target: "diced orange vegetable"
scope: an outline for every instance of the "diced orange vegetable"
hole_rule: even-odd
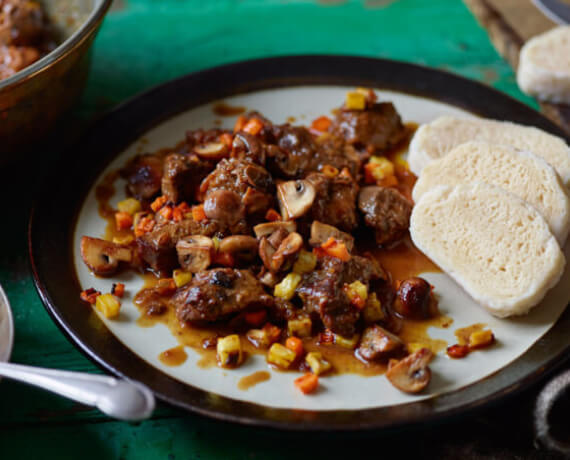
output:
[[[259,310],[259,311],[247,313],[245,315],[245,321],[249,324],[255,326],[259,326],[265,322],[267,318],[267,314],[266,310]]]
[[[273,343],[279,340],[281,336],[281,329],[278,327],[270,323],[266,323],[263,328],[267,335],[269,343]]]
[[[96,299],[101,293],[93,288],[88,288],[90,289],[85,290],[80,293],[80,299],[91,304],[95,304],[96,300]]]
[[[318,387],[319,379],[317,375],[310,373],[306,373],[306,374],[296,379],[295,379],[294,383],[297,388],[305,394],[309,394],[315,391]]]
[[[235,266],[235,260],[231,253],[225,252],[216,252],[214,255],[213,260],[213,264],[221,265],[224,266],[231,267]]]
[[[182,202],[177,206],[173,209],[172,217],[174,221],[178,222],[182,220],[187,214],[191,212],[191,208],[190,207],[186,202]]]
[[[125,212],[120,212],[120,211],[115,213],[115,221],[117,229],[122,230],[128,229],[132,226],[133,222],[133,218],[129,213]]]
[[[135,237],[139,237],[153,230],[153,229],[155,225],[155,220],[149,216],[145,216],[140,220],[135,228]]]
[[[164,196],[160,196],[156,198],[151,205],[151,209],[155,212],[156,212],[166,204],[167,200],[168,199]]]
[[[233,131],[235,132],[242,131],[248,120],[245,116],[241,115],[240,115],[236,121]]]
[[[122,298],[124,295],[125,289],[125,285],[122,283],[114,283],[111,290],[111,294],[112,294],[120,298]]]
[[[468,355],[470,351],[470,350],[469,346],[465,345],[460,345],[456,344],[451,346],[447,348],[447,353],[451,358],[458,359],[462,358]]]
[[[173,208],[170,206],[164,206],[159,210],[158,214],[162,216],[165,220],[170,220],[173,216]]]
[[[287,338],[285,345],[290,350],[294,351],[297,356],[301,356],[303,354],[304,350],[303,343],[301,339],[295,336]]]
[[[220,142],[224,144],[228,147],[232,147],[231,146],[233,142],[233,137],[231,134],[227,133],[223,133],[219,138]]]
[[[257,118],[251,118],[245,125],[242,129],[243,131],[252,135],[256,135],[261,131],[263,127],[263,123]]]
[[[317,118],[313,121],[311,125],[311,129],[320,133],[328,131],[329,128],[331,124],[331,119],[326,116],[322,116]]]
[[[322,168],[321,172],[326,176],[330,178],[332,178],[336,177],[339,173],[338,169],[336,167],[329,165],[324,165]]]
[[[272,208],[268,210],[265,216],[266,220],[271,221],[271,222],[281,220],[281,214],[276,211],[276,210]]]
[[[321,245],[321,248],[325,253],[327,255],[338,258],[343,261],[348,261],[351,257],[346,247],[345,243],[337,240],[332,237],[330,237],[326,242]]]
[[[204,206],[202,205],[192,206],[192,216],[195,221],[199,222],[203,221],[207,219],[207,217],[204,211]]]
[[[157,292],[161,295],[169,295],[173,293],[176,289],[176,285],[174,279],[172,278],[163,278],[158,280],[156,287]]]

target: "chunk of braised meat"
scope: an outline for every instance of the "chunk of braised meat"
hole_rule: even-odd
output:
[[[343,336],[352,336],[356,330],[356,324],[361,314],[360,310],[352,304],[346,292],[345,285],[358,280],[368,287],[386,278],[384,271],[374,260],[358,256],[353,256],[346,262],[334,257],[325,256],[319,259],[316,270],[303,275],[303,280],[296,291],[303,302],[303,308],[310,314],[319,316],[325,327]]]
[[[316,195],[309,214],[311,221],[316,220],[349,232],[353,230],[357,225],[356,201],[358,193],[358,185],[352,178],[340,175],[331,178],[321,173],[311,173],[306,177],[306,181],[310,182],[314,187],[316,191]]]
[[[265,166],[267,157],[279,155],[279,148],[274,145],[264,143],[261,138],[244,132],[239,132],[235,134],[232,145],[231,157],[243,160],[247,160],[260,165]]]
[[[369,361],[373,361],[387,358],[394,355],[397,352],[403,349],[403,342],[395,335],[383,328],[377,325],[373,325],[365,329],[362,335],[361,341],[357,351],[358,356]]]
[[[267,167],[271,172],[279,177],[288,178],[301,178],[309,171],[313,170],[313,159],[317,150],[317,146],[311,133],[307,128],[299,126],[293,126],[289,124],[272,125],[265,137],[267,143],[276,145],[278,148],[271,149],[268,153],[267,163]]]
[[[38,45],[45,36],[45,16],[39,2],[27,0],[0,0],[0,45],[29,46]]]
[[[331,237],[336,240],[341,241],[344,243],[348,251],[351,252],[354,246],[354,237],[347,233],[341,231],[333,226],[325,224],[316,220],[314,220],[311,225],[310,232],[310,237],[309,244],[314,247],[320,246],[327,242]]]
[[[137,198],[143,200],[150,200],[161,192],[161,184],[163,172],[163,164],[164,160],[162,156],[154,154],[143,154],[138,155],[131,159],[121,171],[122,177],[126,179],[128,183],[127,187],[131,194]]]
[[[194,147],[196,147],[212,142],[217,142],[222,134],[231,133],[230,131],[221,129],[210,129],[206,130],[202,129],[190,131],[186,132],[186,148],[188,153],[193,151]]]
[[[273,298],[265,292],[263,286],[248,269],[242,270],[227,268],[217,268],[197,273],[190,283],[178,289],[172,297],[171,302],[176,308],[177,317],[182,322],[204,321],[211,322],[223,319],[243,311],[264,308],[271,308],[274,303]]]
[[[325,165],[334,167],[341,171],[345,168],[349,171],[352,177],[358,178],[361,166],[361,161],[360,156],[352,145],[346,143],[343,138],[332,135],[325,135],[316,139],[317,147],[317,151],[313,159],[310,169],[314,171],[321,171]]]
[[[144,234],[136,239],[139,254],[142,260],[154,271],[163,274],[168,274],[170,271],[178,266],[178,256],[176,250],[176,244],[183,238],[189,235],[202,235],[211,236],[216,234],[219,229],[218,225],[213,221],[197,222],[191,219],[184,219],[179,222],[167,222],[157,226],[150,232]]]
[[[403,139],[406,133],[405,128],[398,113],[392,103],[387,102],[383,103],[377,103],[364,110],[350,110],[343,108],[339,111],[333,120],[329,130],[332,134],[344,138],[346,142],[354,146],[359,149],[367,150],[371,153],[385,150],[395,145]]]
[[[266,212],[274,204],[274,184],[271,176],[263,167],[247,161],[232,158],[221,160],[217,165],[215,170],[204,179],[200,187],[200,193],[204,198],[204,212],[208,218],[217,221],[220,227],[229,229],[230,233],[246,233],[250,221],[263,218]]]
[[[397,241],[403,237],[408,230],[412,206],[411,202],[398,191],[392,188],[373,186],[368,186],[361,189],[358,198],[358,206],[364,215],[364,220],[366,225],[374,229],[376,242],[379,244],[389,244]]]
[[[196,196],[201,182],[215,167],[215,162],[201,159],[198,155],[192,154],[187,154],[173,153],[166,157],[164,163],[164,171],[161,182],[161,187],[162,193],[170,202],[177,203],[183,201],[191,202],[196,200]]]

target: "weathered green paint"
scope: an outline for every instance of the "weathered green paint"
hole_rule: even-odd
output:
[[[96,42],[88,87],[75,115],[76,119],[87,120],[140,91],[186,73],[233,61],[275,55],[310,53],[339,53],[405,60],[444,69],[485,82],[530,104],[535,105],[518,90],[513,72],[492,47],[486,34],[459,0],[334,1],[324,2],[297,0],[215,0],[122,0],[109,14]],[[231,458],[291,458],[339,454],[352,455],[351,442],[321,444],[299,439],[293,443],[282,436],[212,422],[164,407],[160,408],[153,420],[137,425],[115,422],[75,404],[11,382],[0,384],[0,455],[2,459],[37,458],[80,459]],[[34,194],[46,191],[29,191],[20,184],[31,181],[28,173],[5,171],[0,186],[4,200],[5,221],[0,266],[0,279],[13,305],[17,332],[13,360],[20,363],[94,372],[100,372],[68,342],[48,317],[34,289],[28,267],[25,236],[27,216]],[[404,452],[423,452],[417,443],[408,443]],[[446,449],[438,448],[439,459],[451,454]],[[403,447],[393,446],[389,451],[397,454]],[[424,437],[425,443],[433,436],[429,432]]]

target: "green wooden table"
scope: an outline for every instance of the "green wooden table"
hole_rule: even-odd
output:
[[[71,138],[79,128],[120,102],[149,87],[187,73],[224,63],[265,56],[308,53],[339,53],[404,60],[444,69],[487,83],[535,107],[535,103],[519,92],[511,68],[494,50],[486,34],[460,0],[362,0],[354,1],[264,0],[117,0],[107,17],[95,44],[92,69],[86,92],[67,127],[60,128],[63,138]],[[530,390],[508,403],[456,423],[385,437],[331,439],[324,437],[289,435],[222,424],[161,406],[151,420],[136,425],[113,421],[92,410],[25,386],[5,381],[0,386],[0,459],[143,459],[234,458],[253,459],[272,458],[347,457],[369,446],[381,457],[456,458],[547,458],[533,449],[530,413],[535,390]],[[27,260],[26,225],[33,196],[44,191],[39,185],[42,173],[58,152],[48,147],[38,154],[37,165],[30,173],[28,160],[2,171],[0,185],[4,208],[0,263],[0,280],[12,303],[17,328],[13,362],[97,373],[101,372],[68,342],[47,315],[34,288]]]

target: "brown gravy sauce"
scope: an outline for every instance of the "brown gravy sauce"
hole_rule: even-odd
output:
[[[238,381],[238,389],[245,391],[256,385],[265,381],[267,381],[271,378],[271,374],[267,371],[257,371],[250,375],[246,376],[242,378]]]
[[[242,106],[232,106],[224,102],[221,102],[216,104],[211,108],[216,115],[224,117],[239,115],[245,112],[246,108]]]
[[[176,317],[175,310],[168,302],[167,297],[161,299],[165,310],[160,314],[148,315],[145,306],[141,304],[145,291],[155,286],[158,278],[152,273],[141,274],[144,280],[144,287],[133,299],[141,314],[137,321],[137,325],[144,328],[149,328],[161,323],[167,326],[180,345],[160,353],[159,358],[165,365],[172,366],[182,365],[188,357],[183,347],[189,347],[200,353],[201,357],[197,363],[199,368],[209,368],[217,365],[215,348],[203,348],[204,340],[235,333],[225,325],[210,325],[202,327],[180,323]],[[374,248],[371,253],[391,275],[393,282],[427,272],[440,272],[439,268],[416,248],[408,235],[396,246],[389,248]],[[355,356],[354,351],[335,345],[317,345],[317,337],[304,339],[304,346],[307,352],[318,351],[332,364],[334,374],[352,373],[367,376],[383,374],[388,366],[384,363],[371,363],[362,361]],[[445,341],[431,338],[428,333],[429,327],[448,328],[454,320],[446,316],[441,315],[424,321],[404,320],[402,330],[398,335],[407,343],[420,344],[436,352],[443,350],[448,345]],[[116,227],[114,217],[115,211],[109,203],[115,192],[115,182],[119,176],[119,172],[113,172],[104,177],[96,189],[96,196],[99,206],[99,215],[107,221],[104,238],[110,240],[132,234],[129,230],[119,231]],[[411,198],[411,191],[415,182],[415,176],[402,168],[397,168],[396,172],[399,180],[399,190],[405,195]],[[415,123],[407,123],[408,136],[385,156],[392,160],[397,160],[406,150],[410,140],[417,127]],[[244,107],[231,107],[224,103],[214,105],[215,114],[225,116],[236,115],[245,111]],[[264,370],[243,378],[240,384],[244,390],[267,379]],[[241,333],[240,337],[245,357],[249,354],[266,354],[267,349],[257,349]],[[165,153],[174,149],[163,149]]]

